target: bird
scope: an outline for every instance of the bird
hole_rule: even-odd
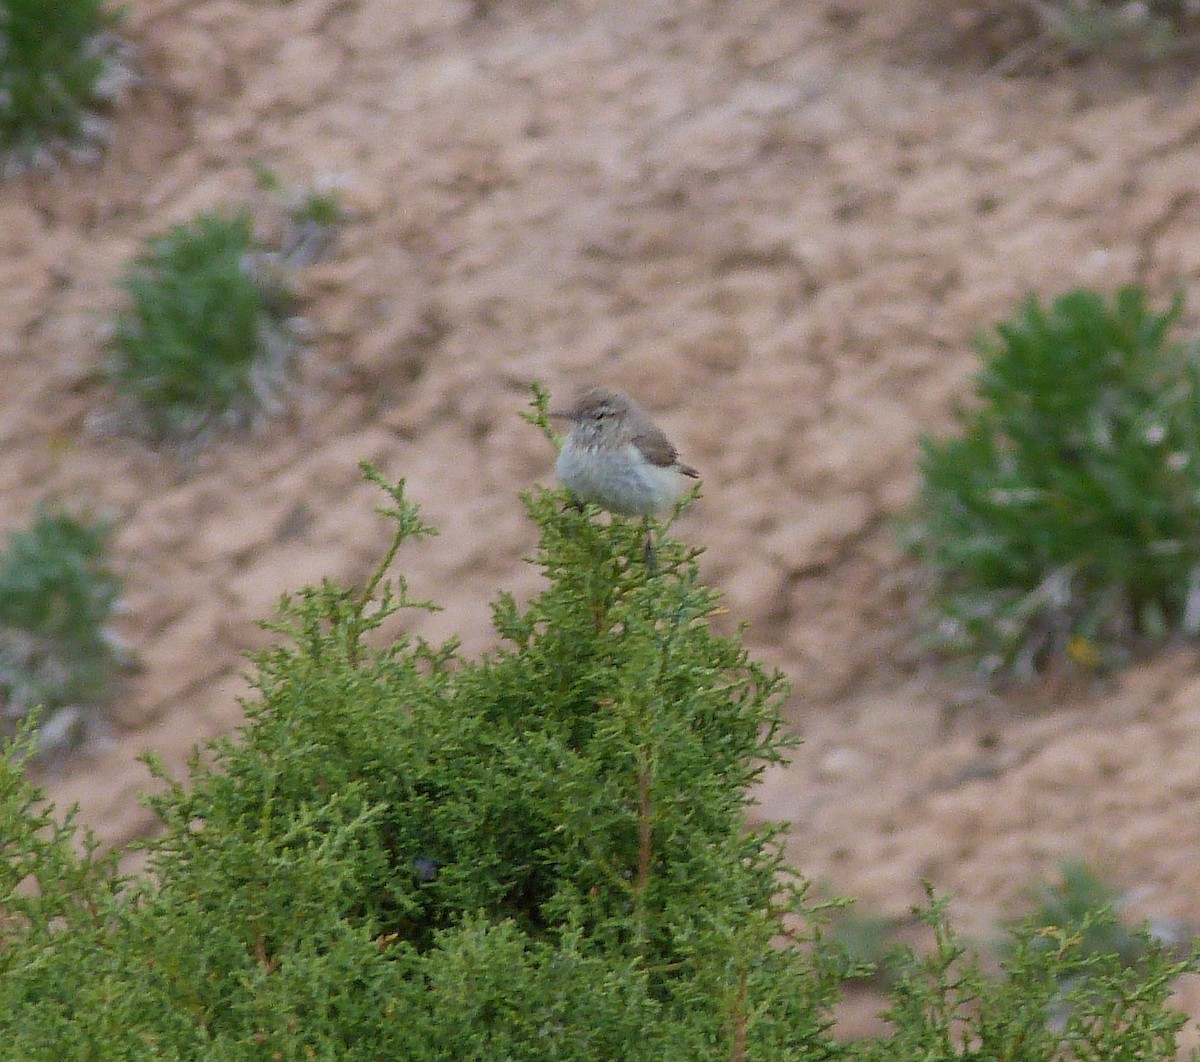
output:
[[[647,521],[646,563],[654,567],[653,545],[648,526],[649,518],[672,508],[689,489],[688,481],[700,478],[696,469],[680,461],[677,449],[640,404],[620,391],[594,385],[582,391],[568,409],[549,413],[550,417],[567,421],[569,428],[556,462],[556,475],[578,504],[593,503],[610,512],[625,516],[641,516]]]

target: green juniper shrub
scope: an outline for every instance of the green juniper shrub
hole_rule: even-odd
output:
[[[1186,923],[1168,918],[1156,918],[1140,926],[1132,925],[1124,913],[1129,900],[1084,863],[1072,860],[1062,863],[1057,881],[1037,883],[1033,890],[1034,910],[1021,923],[1009,928],[1032,933],[1032,947],[1053,947],[1056,940],[1066,937],[1076,940],[1080,957],[1109,957],[1131,968],[1139,968],[1145,963],[1150,942],[1165,953],[1185,951],[1184,943],[1194,935]],[[1011,946],[1005,939],[1001,954],[1011,954]],[[1082,975],[1077,973],[1069,975],[1078,981]],[[1073,986],[1068,982],[1063,989]]]
[[[0,0],[0,173],[11,174],[31,166],[44,166],[64,154],[89,158],[108,137],[103,115],[129,78],[127,49],[113,33],[118,18],[103,0]]]
[[[645,570],[639,522],[604,523],[565,506],[559,493],[538,492],[527,503],[544,536],[538,558],[548,577],[547,590],[524,609],[502,596],[494,614],[504,645],[479,661],[393,632],[398,612],[418,604],[380,569],[364,590],[312,587],[287,603],[275,628],[282,641],[259,656],[246,727],[154,800],[165,834],[151,845],[153,880],[119,915],[94,962],[111,1006],[76,971],[58,992],[27,1009],[0,1007],[0,1039],[22,1058],[47,1058],[46,1026],[57,1030],[53,1058],[93,1055],[119,1021],[121,1043],[150,1042],[163,1057],[486,1059],[838,1058],[825,1030],[837,972],[802,941],[803,889],[784,869],[774,831],[746,827],[746,788],[781,751],[782,681],[708,626],[716,596],[698,582],[694,550],[660,540],[658,575]],[[25,969],[9,947],[3,989],[11,1002],[45,985],[59,957],[30,951]],[[390,488],[399,541],[429,532],[398,488]],[[70,1028],[55,1024],[70,1009]]]
[[[527,499],[543,535],[539,557],[549,588],[523,610],[503,595],[493,613],[504,647],[476,662],[404,636],[370,649],[370,632],[410,603],[405,586],[357,595],[326,584],[291,601],[277,629],[286,640],[258,658],[257,689],[241,738],[216,746],[215,769],[196,767],[189,784],[155,801],[168,833],[152,847],[159,906],[192,940],[176,980],[214,1043],[231,1044],[278,1025],[281,1008],[303,1016],[295,1044],[340,1051],[363,1044],[362,1058],[728,1058],[740,1042],[752,1057],[833,1057],[823,1029],[836,974],[804,947],[783,945],[783,913],[803,910],[800,886],[784,872],[773,831],[748,830],[743,815],[748,786],[781,751],[782,679],[751,662],[742,647],[709,629],[716,596],[698,583],[693,549],[660,542],[661,575],[651,578],[641,560],[642,530],[636,521],[602,525],[545,491]],[[401,536],[428,532],[399,490],[391,489]],[[210,968],[230,971],[217,982],[201,975]],[[347,969],[361,969],[348,989]]]
[[[1035,909],[1027,921],[1046,942],[1056,935],[1068,935],[1079,938],[1079,949],[1082,955],[1113,955],[1130,966],[1143,958],[1146,950],[1146,936],[1118,918],[1122,897],[1117,891],[1083,863],[1068,860],[1061,868],[1061,879],[1055,883],[1040,882],[1035,889]]]
[[[124,421],[130,429],[154,441],[197,441],[219,426],[243,426],[279,409],[281,392],[296,352],[291,316],[295,301],[284,263],[256,243],[252,218],[248,210],[205,212],[151,241],[126,270],[123,284],[129,303],[117,317],[111,338],[109,376],[123,405]]]
[[[1079,999],[1096,977],[1123,967],[1139,972],[1144,971],[1152,946],[1160,957],[1178,950],[1179,939],[1168,940],[1159,935],[1152,939],[1148,925],[1137,929],[1121,918],[1122,896],[1088,867],[1075,860],[1062,865],[1060,880],[1053,884],[1042,882],[1035,889],[1035,911],[1014,927],[1000,945],[1000,954],[1010,961],[1020,948],[1056,951],[1068,940],[1080,961],[1057,970],[1058,996],[1052,1004],[1051,1023],[1055,1028],[1064,1028]]]
[[[1167,1006],[1173,983],[1181,974],[1197,972],[1196,959],[1175,960],[1156,944],[1146,939],[1143,962],[1132,968],[1117,956],[1092,953],[1083,944],[1090,920],[1083,921],[1078,932],[1026,926],[1014,932],[1000,976],[989,975],[947,922],[945,901],[930,894],[928,905],[914,912],[932,931],[934,947],[922,958],[910,953],[890,994],[892,1003],[884,1015],[892,1031],[877,1041],[858,1045],[854,1057],[862,1062],[1080,1062],[1164,1062],[1178,1058],[1177,1035],[1187,1019]]]
[[[1152,311],[1142,290],[1126,287],[1111,300],[1085,289],[1064,295],[1047,307],[1031,296],[1014,319],[977,343],[983,366],[976,380],[976,404],[958,414],[959,430],[948,439],[923,439],[921,497],[912,530],[912,546],[924,566],[933,640],[940,648],[970,656],[987,675],[1027,680],[1044,668],[1071,662],[1091,668],[1123,661],[1135,650],[1177,633],[1193,636],[1200,628],[1200,367],[1197,344],[1174,341],[1169,335],[1183,308],[1179,298],[1164,312]]]
[[[0,557],[0,735],[12,734],[17,723],[35,708],[42,709],[44,752],[74,744],[85,735],[90,719],[111,699],[118,670],[129,661],[108,628],[122,585],[109,565],[107,551],[110,528],[107,523],[77,517],[57,508],[43,506],[29,528],[13,531]]]
[[[845,980],[878,986],[893,984],[899,964],[907,960],[898,933],[906,922],[862,909],[861,901],[830,900],[825,912],[821,936],[822,943],[836,959]]]
[[[38,747],[31,719],[3,744],[0,762],[0,1025],[4,1032],[0,1054],[4,1059],[165,1058],[144,1034],[148,1016],[135,1013],[147,996],[138,989],[137,977],[148,978],[143,958],[129,932],[129,917],[136,905],[133,883],[123,882],[116,873],[116,853],[101,855],[94,837],[77,826],[74,812],[59,817],[25,776],[25,768]],[[74,1032],[76,1014],[90,1014],[87,1044]],[[156,1026],[173,1017],[162,1010],[152,1017]]]

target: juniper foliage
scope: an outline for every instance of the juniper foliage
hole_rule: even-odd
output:
[[[1173,982],[1182,974],[1196,972],[1196,958],[1176,959],[1143,933],[1144,956],[1135,966],[1120,957],[1091,950],[1092,929],[1107,919],[1105,912],[1092,912],[1074,930],[1040,927],[1031,922],[1014,931],[999,976],[989,974],[947,921],[946,902],[929,892],[927,905],[915,912],[933,936],[933,948],[919,960],[912,954],[891,993],[892,1004],[884,1014],[892,1033],[871,1044],[860,1044],[854,1056],[860,1062],[1120,1062],[1178,1059],[1177,1037],[1187,1018],[1167,1006]]]
[[[58,825],[22,776],[20,741],[0,764],[0,825],[4,854],[0,899],[0,1054],[20,1059],[404,1060],[765,1060],[932,1059],[941,1034],[919,1001],[959,991],[935,977],[922,997],[909,992],[896,1007],[898,1052],[880,1056],[873,1045],[836,1043],[828,1026],[844,965],[820,945],[802,883],[783,866],[776,832],[747,825],[748,786],[784,753],[782,677],[751,661],[739,640],[713,631],[716,595],[698,581],[695,550],[660,536],[657,573],[646,570],[640,523],[573,510],[559,492],[535,491],[525,501],[542,534],[535,560],[546,574],[546,589],[525,606],[502,594],[492,612],[501,647],[476,660],[403,633],[407,610],[426,608],[389,569],[403,541],[431,533],[402,491],[367,473],[388,493],[397,535],[368,585],[350,590],[327,582],[285,599],[274,627],[278,643],[257,656],[244,728],[193,759],[186,781],[175,781],[150,760],[163,789],[150,800],[164,827],[150,848],[150,876],[123,880],[69,820]],[[1145,996],[1146,1021],[1160,1020],[1161,997]],[[1102,1016],[1111,998],[1099,994],[1091,1012]]]
[[[85,1057],[125,1025],[116,1042],[152,1044],[164,1057],[695,1059],[770,1056],[835,1057],[825,1013],[835,986],[834,972],[798,943],[777,946],[791,931],[781,917],[800,911],[801,887],[783,871],[773,832],[747,828],[744,812],[747,789],[765,763],[780,758],[783,685],[736,642],[713,633],[714,594],[698,582],[694,551],[664,540],[657,576],[642,561],[642,531],[637,522],[605,525],[546,491],[526,499],[544,537],[537,558],[549,580],[546,592],[523,609],[503,595],[493,611],[503,646],[480,660],[462,660],[453,644],[433,645],[392,632],[401,611],[425,606],[381,569],[364,591],[324,584],[289,599],[255,671],[257,692],[238,736],[195,760],[188,780],[152,798],[165,834],[150,847],[154,885],[133,891],[124,903],[108,888],[86,948],[72,932],[40,923],[43,943],[67,932],[73,973],[47,997],[61,955],[4,950],[7,1000],[37,1001],[22,1010],[0,1007],[4,1037],[24,1058],[50,1057],[40,1048],[48,1021],[73,1013],[71,1023],[58,1022],[55,1057]],[[403,539],[430,533],[399,488],[388,487],[397,524],[393,553]],[[105,968],[121,985],[105,982],[117,1003],[99,1004],[99,980],[79,975],[88,966]]]

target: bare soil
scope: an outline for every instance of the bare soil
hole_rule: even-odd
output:
[[[970,387],[972,334],[1009,314],[1024,294],[1141,281],[1164,298],[1200,275],[1200,84],[1187,64],[1038,63],[1003,77],[993,66],[1019,44],[985,7],[939,0],[472,0],[129,0],[126,27],[143,79],[118,112],[112,148],[99,166],[15,179],[0,188],[0,448],[1,531],[20,525],[49,493],[116,516],[115,558],[129,585],[120,628],[145,665],[117,706],[111,735],[46,778],[55,801],[74,803],[106,843],[125,844],[153,827],[136,795],[150,783],[136,753],[153,748],[177,771],[195,744],[238,725],[245,651],[267,643],[258,625],[284,592],[325,576],[356,581],[379,555],[389,532],[356,468],[364,458],[401,477],[442,534],[404,557],[415,590],[446,607],[417,625],[429,637],[460,633],[469,653],[491,644],[486,604],[501,587],[528,595],[540,578],[522,559],[534,542],[516,492],[552,476],[546,441],[517,418],[536,379],[561,394],[593,381],[624,387],[653,409],[704,480],[705,496],[677,530],[707,548],[703,566],[756,651],[794,679],[793,719],[806,744],[761,786],[762,814],[792,820],[789,853],[801,870],[871,910],[899,916],[922,897],[922,878],[953,895],[961,927],[985,940],[1065,858],[1083,859],[1136,898],[1136,912],[1200,925],[1200,677],[1194,648],[1181,648],[1123,673],[1108,689],[1046,688],[991,699],[917,660],[893,522],[913,498],[918,435],[943,429]],[[301,276],[314,336],[291,410],[251,437],[229,437],[184,460],[93,429],[109,398],[98,378],[103,325],[119,302],[116,279],[141,240],[202,208],[250,198],[256,159],[292,182],[337,181],[353,214],[333,255]],[[1182,1004],[1200,1016],[1200,991],[1184,986]],[[847,1008],[848,1028],[869,1027],[869,1017]]]

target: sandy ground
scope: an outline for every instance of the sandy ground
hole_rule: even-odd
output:
[[[1107,690],[1050,689],[979,699],[952,677],[916,665],[893,520],[913,498],[917,435],[941,429],[970,386],[972,334],[1010,313],[1023,294],[1142,281],[1163,297],[1200,274],[1200,90],[1189,68],[1040,64],[1008,77],[989,69],[1013,44],[987,6],[927,0],[553,0],[292,0],[130,0],[126,29],[144,78],[118,113],[113,147],[100,166],[14,180],[0,188],[0,451],[1,529],[20,525],[49,493],[116,516],[115,555],[129,587],[120,629],[145,663],[117,707],[111,736],[46,780],[57,802],[77,802],[105,842],[130,842],[152,825],[136,796],[149,779],[134,755],[150,747],[178,770],[195,743],[237,726],[245,651],[266,642],[257,625],[282,593],[319,578],[360,579],[388,536],[355,466],[365,458],[407,481],[442,536],[406,554],[414,589],[446,605],[420,633],[462,636],[468,653],[491,643],[485,604],[500,587],[530,594],[539,578],[521,559],[534,542],[516,492],[551,475],[546,442],[516,416],[536,379],[560,394],[599,380],[626,388],[653,409],[704,480],[706,496],[678,529],[708,549],[703,566],[759,654],[794,680],[793,716],[806,745],[762,786],[762,813],[792,820],[789,852],[802,870],[874,911],[899,915],[920,898],[922,878],[953,894],[961,927],[985,939],[1064,858],[1082,858],[1137,897],[1139,912],[1200,923],[1200,670],[1190,648],[1131,669]],[[293,183],[337,182],[353,214],[333,255],[301,277],[314,337],[292,409],[254,437],[227,439],[182,462],[89,428],[109,400],[97,377],[102,326],[120,300],[115,281],[141,239],[203,208],[250,197],[255,159]]]

